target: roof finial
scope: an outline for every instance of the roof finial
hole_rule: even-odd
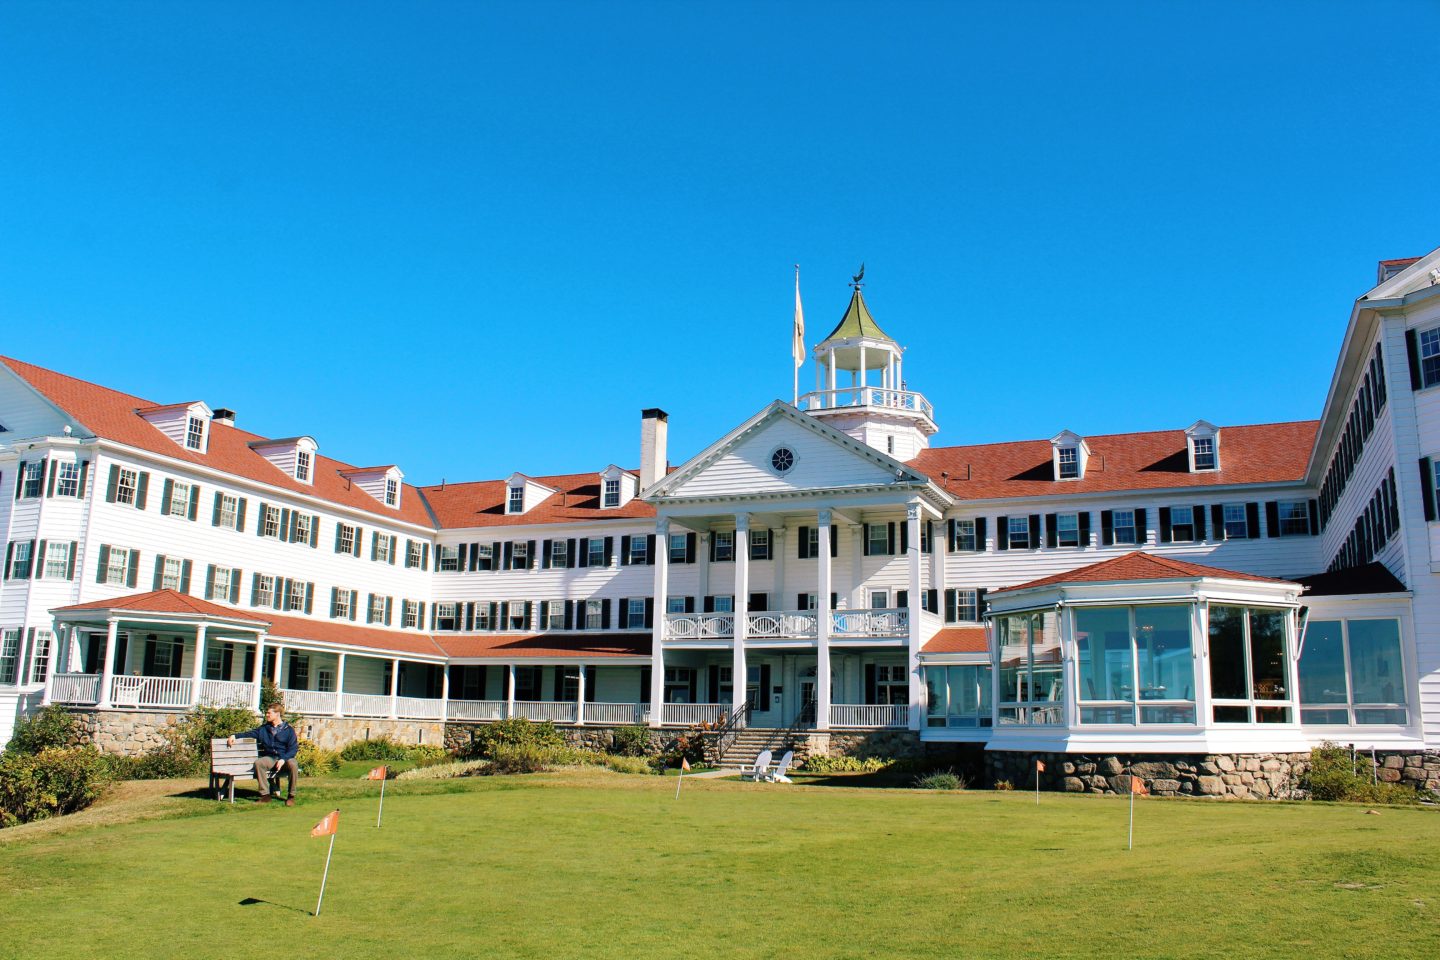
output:
[[[852,277],[852,288],[857,290],[863,286],[863,279],[865,271],[865,265],[862,261],[862,263],[857,274]]]

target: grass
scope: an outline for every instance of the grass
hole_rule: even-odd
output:
[[[0,831],[0,957],[158,958],[250,953],[260,940],[306,956],[385,957],[947,957],[1430,957],[1440,936],[1440,811],[1281,803],[1137,802],[1136,850],[1125,852],[1125,799],[1047,794],[1038,808],[1028,793],[954,793],[687,781],[677,803],[673,780],[584,769],[541,775],[388,784],[385,828],[375,830],[376,785],[352,779],[305,781],[298,807],[220,804],[182,791],[196,784],[126,784],[113,798],[75,818]],[[323,915],[312,917],[327,841],[308,837],[309,828],[334,806],[343,812]]]

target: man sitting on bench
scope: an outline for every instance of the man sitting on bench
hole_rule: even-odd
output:
[[[298,750],[298,738],[292,727],[284,721],[282,710],[278,705],[271,704],[265,712],[265,722],[257,729],[229,736],[227,743],[232,746],[237,738],[250,738],[256,740],[259,755],[255,763],[256,778],[259,784],[260,795],[257,802],[270,803],[270,778],[272,773],[278,778],[282,767],[289,780],[285,806],[293,806],[295,783],[298,769],[295,758]]]

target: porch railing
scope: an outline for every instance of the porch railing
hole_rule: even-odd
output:
[[[71,674],[58,674],[53,678],[51,696],[52,700],[57,703],[89,705],[98,703],[101,677],[93,674]]]
[[[448,715],[451,720],[490,721],[499,720],[505,717],[506,701],[468,700],[450,700],[448,706]]]
[[[584,705],[584,719],[587,724],[608,724],[631,725],[641,723],[644,712],[643,705],[635,703],[587,702]]]
[[[189,708],[192,682],[189,678],[142,676],[117,676],[112,679],[111,702],[116,707],[146,707]]]
[[[390,716],[391,706],[391,699],[388,695],[378,694],[364,694],[344,692],[341,699],[341,708],[343,715],[352,717],[371,718],[384,718]]]
[[[675,640],[688,639],[722,639],[734,637],[734,613],[674,613],[666,615],[666,638]]]
[[[575,702],[529,701],[514,701],[514,715],[534,721],[549,721],[561,723],[574,723],[576,718],[576,706]]]
[[[251,707],[255,701],[255,687],[253,683],[235,681],[201,680],[198,704],[202,706],[217,708],[226,707]]]
[[[913,391],[889,389],[875,386],[852,386],[833,390],[822,390],[806,393],[800,399],[800,408],[804,410],[829,409],[862,406],[874,406],[919,412],[933,420],[933,408],[922,394]]]
[[[287,711],[304,714],[333,715],[337,706],[337,694],[332,692],[286,689],[281,689],[281,693]]]
[[[909,630],[909,608],[890,608],[886,609],[866,609],[847,611],[836,611],[831,613],[831,637],[845,637],[894,638],[907,637]]]
[[[709,703],[683,704],[670,703],[664,705],[663,723],[674,725],[695,725],[705,723],[721,723],[723,717],[727,717],[733,708],[730,704]]]
[[[440,699],[428,698],[396,697],[396,717],[407,719],[430,720],[441,720],[444,714],[444,701]]]
[[[882,728],[893,727],[907,727],[909,707],[905,704],[884,704],[876,705],[854,704],[832,704],[830,708],[830,723],[832,727]]]
[[[814,637],[818,634],[817,614],[813,611],[773,611],[747,613],[747,633],[749,638],[754,639],[799,637],[803,638]]]

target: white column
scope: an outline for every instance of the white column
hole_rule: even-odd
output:
[[[191,708],[199,704],[201,687],[203,679],[204,671],[207,624],[199,623],[196,628],[194,659],[192,666],[190,701]]]
[[[398,678],[400,663],[399,658],[393,658],[391,662],[392,666],[392,671],[389,695],[390,697],[390,705],[389,718],[393,720],[398,718]]]
[[[342,651],[338,656],[336,679],[336,703],[334,714],[336,718],[344,717],[343,704],[345,671],[347,655]]]
[[[441,664],[442,674],[442,714],[441,718],[442,722],[448,721],[448,705],[450,689],[450,684],[449,663]]]
[[[278,691],[283,688],[281,680],[283,674],[285,649],[283,645],[277,645],[275,649],[274,670],[271,678]]]
[[[703,607],[703,598],[710,593],[709,577],[710,573],[710,546],[713,535],[711,531],[703,531],[697,538],[697,587],[698,595],[696,601],[699,610]]]
[[[822,376],[822,364],[817,360],[815,367],[816,392],[818,393],[824,390]],[[817,398],[819,405],[823,407],[825,404],[823,398]]]
[[[817,537],[817,638],[816,711],[816,730],[828,730],[830,725],[831,690],[832,686],[830,653],[831,613],[829,608],[831,589],[831,553],[830,543],[833,532],[831,511],[822,509],[817,512],[818,528]]]
[[[786,528],[782,525],[771,532],[772,540],[771,551],[774,574],[774,584],[773,591],[776,598],[771,608],[780,612],[790,608],[786,600],[786,587],[785,576],[786,554],[785,547],[786,535]]]
[[[258,712],[261,703],[263,684],[263,670],[265,639],[265,633],[257,632],[255,644],[255,661],[253,665],[252,678],[255,687],[253,704]]]
[[[654,567],[653,592],[655,611],[652,633],[651,700],[651,709],[650,727],[660,727],[663,721],[664,638],[668,623],[667,609],[670,523],[667,518],[659,518],[656,524],[656,537],[657,549]]]
[[[859,402],[863,404],[867,402],[864,389],[866,385],[867,369],[867,353],[866,346],[862,343],[859,349],[859,369],[857,374],[858,380],[857,386],[861,388],[859,392],[860,397]]]
[[[833,348],[828,352],[827,363],[828,389],[831,392],[826,405],[832,407],[836,405],[836,400],[834,392],[837,388],[837,382],[835,358]]]
[[[918,656],[921,645],[921,611],[922,569],[920,546],[920,504],[912,503],[907,506],[906,518],[908,542],[907,560],[908,570],[908,630],[909,727],[913,730],[920,730],[925,711],[923,700],[924,688],[921,682]]]
[[[582,664],[577,665],[578,674],[577,687],[576,720],[577,725],[584,725],[584,706],[586,694],[586,687],[585,666]]]
[[[118,639],[118,619],[110,618],[107,622],[107,633],[102,662],[98,709],[110,709],[112,705],[112,686],[114,670],[114,660]]]
[[[511,663],[507,667],[506,690],[506,710],[505,714],[506,718],[512,718],[515,714],[515,687],[516,683],[515,670],[515,664]]]
[[[43,687],[41,705],[46,706],[50,704],[52,695],[54,677],[64,664],[68,664],[68,648],[70,637],[73,627],[66,625],[58,626],[52,638],[51,648],[49,652],[49,662]]]
[[[735,518],[736,530],[734,539],[735,559],[735,580],[732,676],[732,710],[741,711],[746,701],[747,681],[747,670],[745,641],[748,631],[749,545],[750,515],[738,513]],[[768,709],[768,691],[762,689],[757,708],[763,710]]]

